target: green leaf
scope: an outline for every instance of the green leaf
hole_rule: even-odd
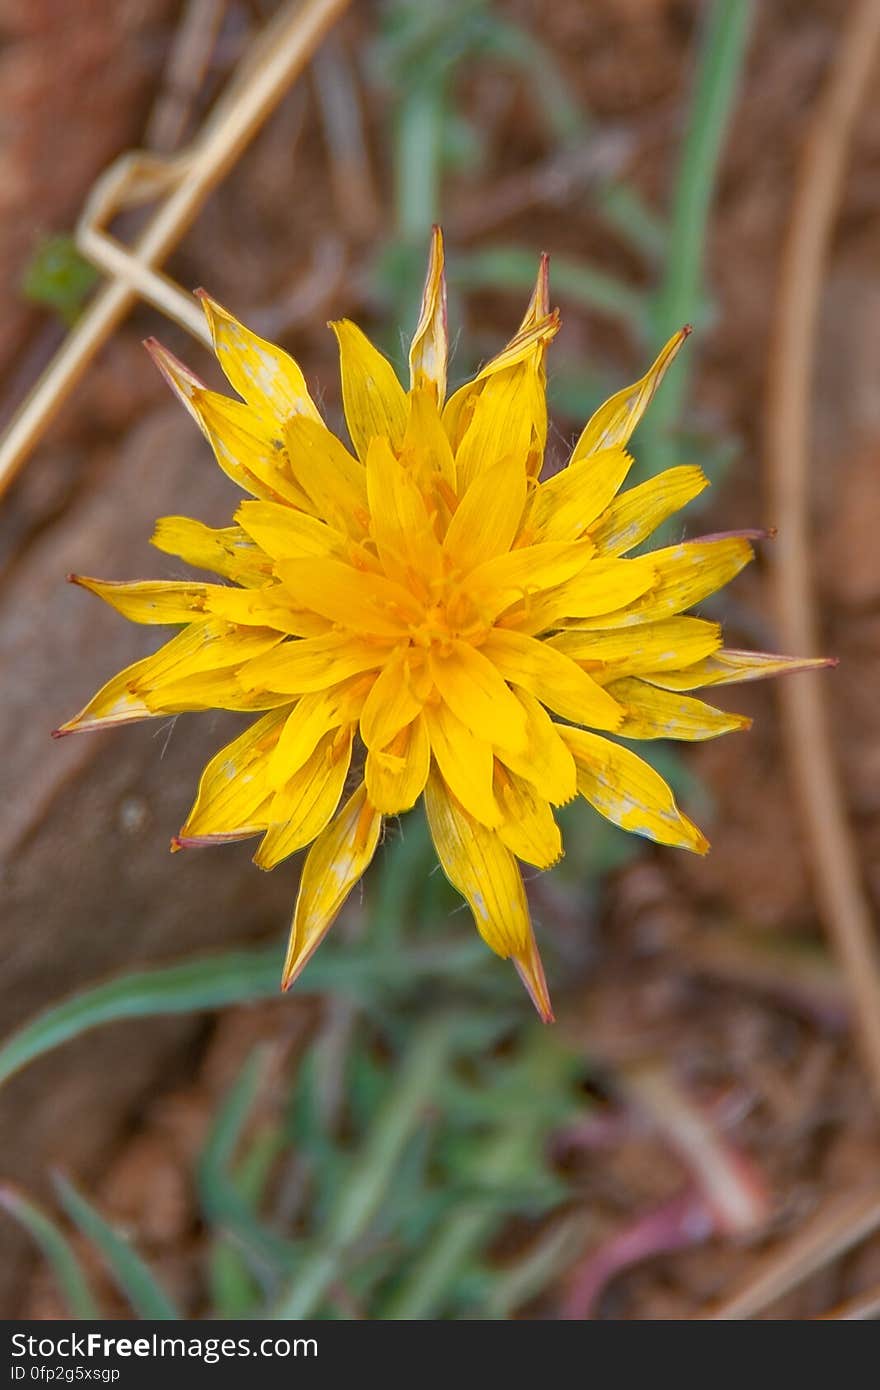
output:
[[[260,948],[192,959],[181,964],[129,974],[82,992],[40,1014],[10,1037],[0,1049],[0,1084],[31,1061],[67,1041],[101,1025],[121,1019],[192,1012],[271,997],[278,993],[279,948]]]
[[[14,1033],[0,1048],[0,1084],[31,1061],[67,1041],[101,1025],[123,1019],[196,1012],[278,997],[281,947],[275,945],[193,958],[186,962],[127,975],[85,991],[49,1009]],[[454,979],[472,983],[477,967],[491,959],[483,944],[469,932],[452,942],[440,940],[408,951],[355,948],[325,952],[309,965],[302,992],[329,991],[348,992],[363,1000],[380,998],[386,991],[421,985],[426,978]]]
[[[0,1189],[0,1206],[27,1231],[45,1256],[72,1316],[78,1320],[94,1320],[101,1317],[101,1311],[93,1295],[86,1276],[69,1242],[44,1211],[15,1188],[4,1184]]]
[[[46,238],[35,249],[22,278],[22,291],[27,299],[55,310],[69,327],[75,322],[84,301],[98,279],[97,272],[80,254],[72,237],[67,234]]]
[[[181,1315],[154,1277],[146,1264],[129,1243],[86,1199],[62,1174],[56,1174],[54,1180],[60,1200],[67,1214],[76,1226],[97,1248],[114,1282],[140,1317],[149,1320],[179,1320]]]

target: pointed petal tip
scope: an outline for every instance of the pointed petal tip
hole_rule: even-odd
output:
[[[542,962],[533,931],[530,925],[528,941],[523,951],[512,956],[513,962],[523,984],[542,1022],[546,1024],[555,1023],[555,1016],[552,1006]]]
[[[144,340],[144,344],[152,360],[172,390],[186,403],[191,397],[194,389],[202,390],[206,389],[206,383],[170,350],[154,338]]]
[[[65,737],[73,731],[63,726],[58,728],[57,728],[50,731],[50,738],[57,740]]]

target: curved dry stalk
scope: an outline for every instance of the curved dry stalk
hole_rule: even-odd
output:
[[[174,248],[195,219],[211,191],[224,178],[292,82],[310,60],[322,39],[349,6],[349,0],[290,0],[267,25],[244,58],[189,151],[183,175],[153,215],[132,253],[144,271],[154,271]],[[18,412],[0,443],[0,496],[5,490],[103,343],[136,302],[137,294],[129,263],[124,280],[114,280],[100,290]],[[151,276],[144,281],[156,288]]]
[[[781,636],[785,649],[806,653],[818,651],[816,615],[812,589],[807,488],[809,422],[822,280],[852,136],[880,46],[880,0],[863,0],[852,8],[806,144],[784,249],[767,402],[766,455],[771,513],[781,523],[774,561],[774,581]],[[840,958],[852,998],[857,1029],[878,1104],[880,1100],[880,963],[830,738],[823,680],[808,672],[793,682],[780,682],[779,691],[790,772],[797,793],[821,915]]]

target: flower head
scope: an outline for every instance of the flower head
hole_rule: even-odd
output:
[[[626,444],[689,330],[675,334],[644,378],[611,398],[589,420],[562,471],[540,482],[546,436],[545,353],[560,324],[549,305],[546,257],[522,323],[508,346],[446,400],[447,339],[442,237],[435,229],[420,317],[410,350],[410,389],[351,321],[331,324],[339,343],[343,402],[353,453],[328,430],[294,360],[244,327],[207,295],[201,295],[219,362],[238,398],[216,394],[156,342],[148,345],[158,365],[211,444],[221,467],[247,494],[229,527],[217,530],[181,516],[159,520],[153,544],[224,582],[109,582],[73,577],[135,622],[181,627],[160,650],[116,675],[59,734],[209,708],[255,712],[257,719],[206,766],[194,804],[173,848],[261,836],[254,862],[266,870],[308,844],[282,978],[285,989],[302,970],[376,852],[383,822],[423,800],[442,869],[470,904],[478,929],[492,950],[513,960],[542,1017],[553,1017],[517,860],[545,870],[563,854],[554,810],[579,794],[614,824],[654,840],[704,853],[708,843],[652,767],[615,738],[701,740],[744,727],[749,721],[706,704],[687,692],[821,663],[722,648],[719,624],[684,613],[733,578],[753,556],[749,533],[709,536],[629,557],[657,527],[708,485],[699,467],[679,466],[621,493],[632,462]]]

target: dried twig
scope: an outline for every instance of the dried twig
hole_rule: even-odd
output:
[[[804,1228],[780,1249],[772,1251],[758,1265],[757,1271],[739,1291],[708,1315],[711,1320],[742,1320],[754,1317],[824,1266],[840,1256],[880,1227],[880,1189],[874,1188],[825,1205]]]
[[[693,1177],[712,1215],[714,1230],[733,1235],[752,1233],[766,1221],[769,1209],[768,1196],[762,1176],[751,1162],[722,1137],[667,1068],[650,1062],[643,1065],[621,1068],[617,1074],[617,1082],[629,1102],[647,1115]]]
[[[284,5],[253,44],[185,157],[171,167],[177,176],[165,201],[158,207],[137,242],[131,257],[141,270],[126,269],[126,279],[116,279],[99,292],[17,414],[0,445],[0,491],[1,495],[101,346],[130,309],[142,288],[157,289],[150,275],[178,243],[199,212],[211,191],[226,175],[294,79],[308,63],[325,34],[346,9],[350,0],[304,0]]]
[[[872,1320],[880,1318],[880,1289],[876,1286],[869,1291],[859,1294],[821,1315],[818,1320]]]
[[[880,47],[880,0],[863,0],[848,10],[846,28],[817,111],[804,156],[783,257],[767,403],[766,450],[771,513],[781,524],[775,555],[775,588],[783,648],[807,654],[818,650],[817,625],[812,588],[807,487],[809,423],[820,294],[834,217],[840,198],[847,154],[858,115]],[[823,680],[809,673],[778,685],[790,769],[803,818],[820,910],[845,971],[865,1060],[880,1103],[880,964],[831,744]]]

